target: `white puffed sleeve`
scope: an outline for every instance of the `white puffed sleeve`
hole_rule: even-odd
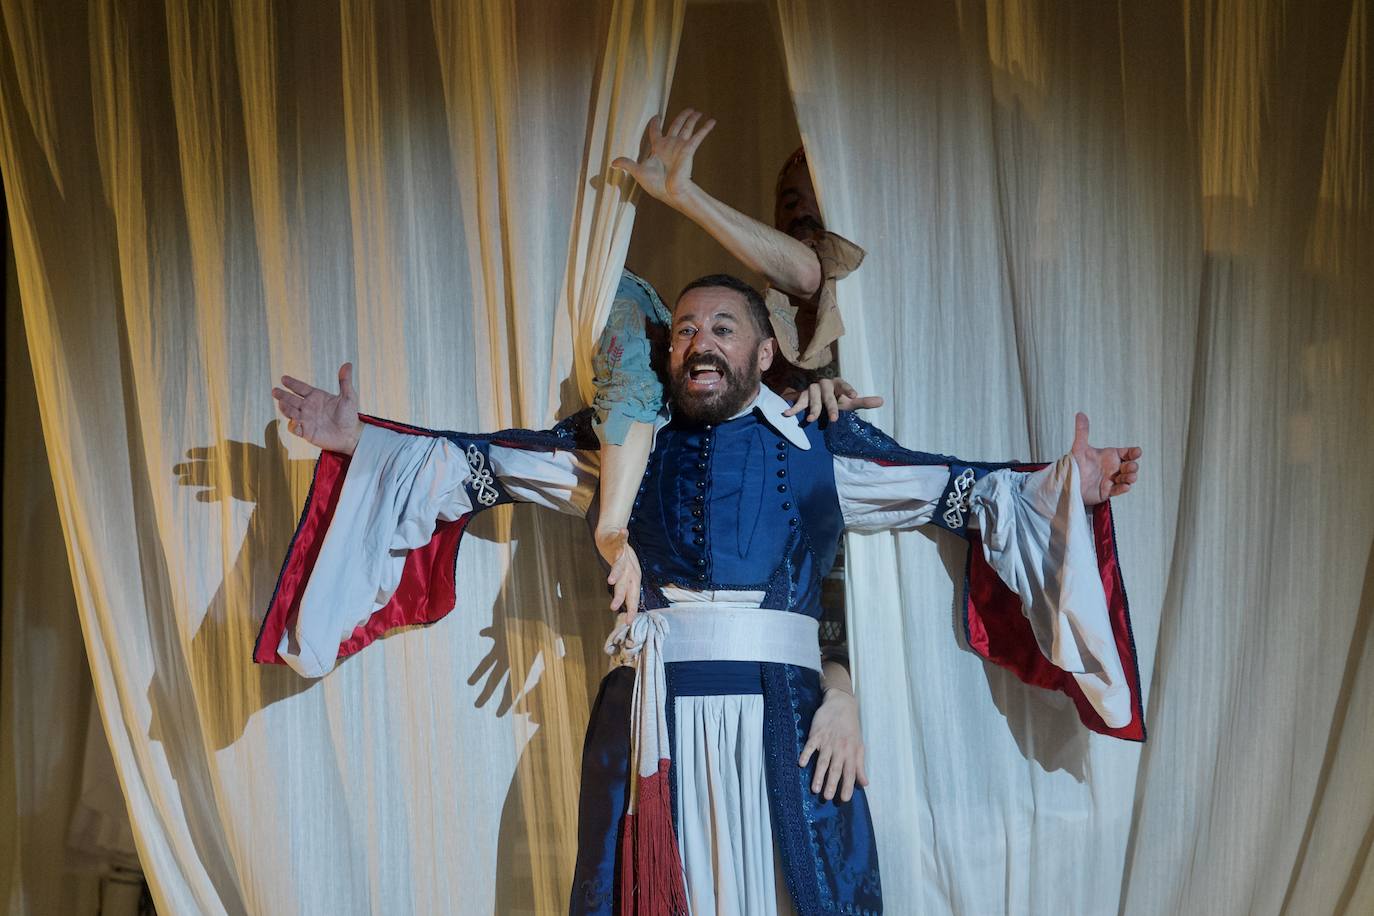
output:
[[[455,520],[473,511],[496,503],[502,495],[575,514],[584,514],[595,486],[595,468],[582,453],[569,450],[525,450],[492,446],[484,451],[473,446],[466,451],[444,436],[406,434],[367,424],[353,454],[317,558],[301,596],[299,612],[286,629],[277,650],[283,661],[305,677],[318,677],[333,669],[341,643],[391,600],[400,583],[408,551],[426,544],[434,533],[437,522]]]
[[[428,542],[437,521],[455,519],[471,510],[471,503],[463,483],[471,471],[460,449],[446,438],[405,434],[366,424],[350,462],[340,495],[309,581],[305,585],[297,618],[287,629],[277,650],[284,661],[304,677],[319,677],[333,669],[340,644],[389,601],[398,586],[407,550]]]
[[[984,557],[1002,581],[1018,595],[1042,655],[1058,668],[1072,675],[1093,707],[1111,728],[1123,727],[1132,721],[1132,700],[1114,637],[1093,541],[1092,527],[1082,502],[1077,464],[1068,454],[1052,465],[1031,473],[1002,471],[991,473],[978,482],[971,494],[972,516],[980,533]]]
[[[984,475],[967,495],[968,529],[979,531],[984,557],[1003,582],[1018,595],[1042,654],[1055,666],[1072,675],[1108,726],[1121,728],[1132,720],[1131,696],[1114,638],[1092,536],[1092,528],[1081,499],[1076,463],[1068,456],[1034,473],[1000,469]],[[951,471],[947,465],[889,465],[866,459],[836,457],[835,476],[842,515],[849,531],[907,530],[931,522],[947,491]]]

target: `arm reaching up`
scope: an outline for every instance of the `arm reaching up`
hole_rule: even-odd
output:
[[[693,158],[701,143],[715,126],[714,118],[701,123],[702,113],[686,108],[673,121],[665,133],[657,115],[648,125],[649,150],[640,162],[623,156],[614,160],[611,165],[630,174],[647,193],[690,219],[706,231],[742,263],[765,276],[773,285],[789,293],[805,297],[814,293],[821,284],[821,267],[816,254],[803,243],[722,203],[703,190],[692,179]]]

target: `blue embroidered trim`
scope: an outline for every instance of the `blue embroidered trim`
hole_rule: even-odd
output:
[[[462,483],[474,512],[516,501],[494,475],[490,455],[491,442],[457,433],[448,433],[444,436],[462,451],[469,467],[469,475]]]
[[[971,495],[976,483],[991,472],[987,469],[951,462],[949,477],[944,491],[934,508],[932,523],[967,540],[968,524],[972,516]]]
[[[818,841],[804,807],[809,791],[797,782],[808,778],[805,769],[795,766],[802,747],[800,715],[797,711],[797,700],[792,684],[797,672],[790,666],[769,664],[763,666],[765,698],[764,709],[765,751],[769,759],[766,770],[772,815],[775,823],[774,833],[782,861],[785,880],[800,916],[810,916],[832,906],[828,887],[825,882]]]

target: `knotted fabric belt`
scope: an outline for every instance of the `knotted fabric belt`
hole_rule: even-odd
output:
[[[630,761],[634,769],[621,837],[621,877],[620,910],[622,914],[687,914],[681,859],[672,820],[669,769],[671,761],[666,711],[667,691],[664,663],[698,661],[746,661],[790,664],[820,671],[817,620],[794,612],[703,602],[639,612],[628,625],[621,614],[605,646],[606,652],[637,668],[631,711]]]

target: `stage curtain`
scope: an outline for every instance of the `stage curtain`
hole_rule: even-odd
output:
[[[618,272],[634,217],[626,184],[606,174],[611,157],[637,153],[642,126],[664,103],[683,13],[683,0],[496,0],[482,3],[274,2],[4,0],[0,29],[0,159],[39,413],[26,432],[45,441],[57,506],[46,531],[60,524],[65,550],[41,535],[12,544],[7,452],[5,688],[24,680],[55,695],[5,718],[32,737],[42,710],[64,710],[60,734],[83,735],[86,720],[55,694],[63,683],[79,698],[81,671],[60,652],[42,653],[41,617],[72,612],[10,579],[28,563],[60,575],[68,562],[97,705],[159,911],[170,913],[548,913],[566,908],[575,838],[577,762],[592,690],[604,669],[604,591],[586,569],[591,543],[579,524],[529,511],[495,511],[472,528],[460,561],[461,605],[443,624],[390,637],[319,682],[249,662],[251,647],[309,483],[313,451],[278,427],[268,389],[285,372],[332,386],[338,364],[352,359],[366,410],[428,426],[464,429],[547,425],[582,401],[577,372]],[[55,888],[60,863],[8,872],[10,912],[61,912],[89,898],[88,887]],[[36,815],[29,744],[0,769],[18,818]],[[78,791],[79,751],[73,753],[55,809]]]
[[[1141,484],[1113,507],[1148,703],[1149,742],[1142,747],[1085,734],[1064,703],[952,648],[963,639],[955,601],[964,581],[960,558],[921,535],[850,537],[847,561],[851,642],[868,743],[886,901],[900,913],[1350,913],[1374,911],[1371,640],[1374,483],[1365,467],[1374,441],[1374,137],[1369,2],[1200,2],[1097,4],[1026,0],[865,5],[779,0],[775,7],[794,102],[828,225],[867,248],[867,263],[839,288],[848,332],[839,349],[846,378],[889,399],[873,418],[908,445],[983,459],[1054,458],[1069,449],[1076,408],[1092,417],[1093,442],[1144,446]]]

